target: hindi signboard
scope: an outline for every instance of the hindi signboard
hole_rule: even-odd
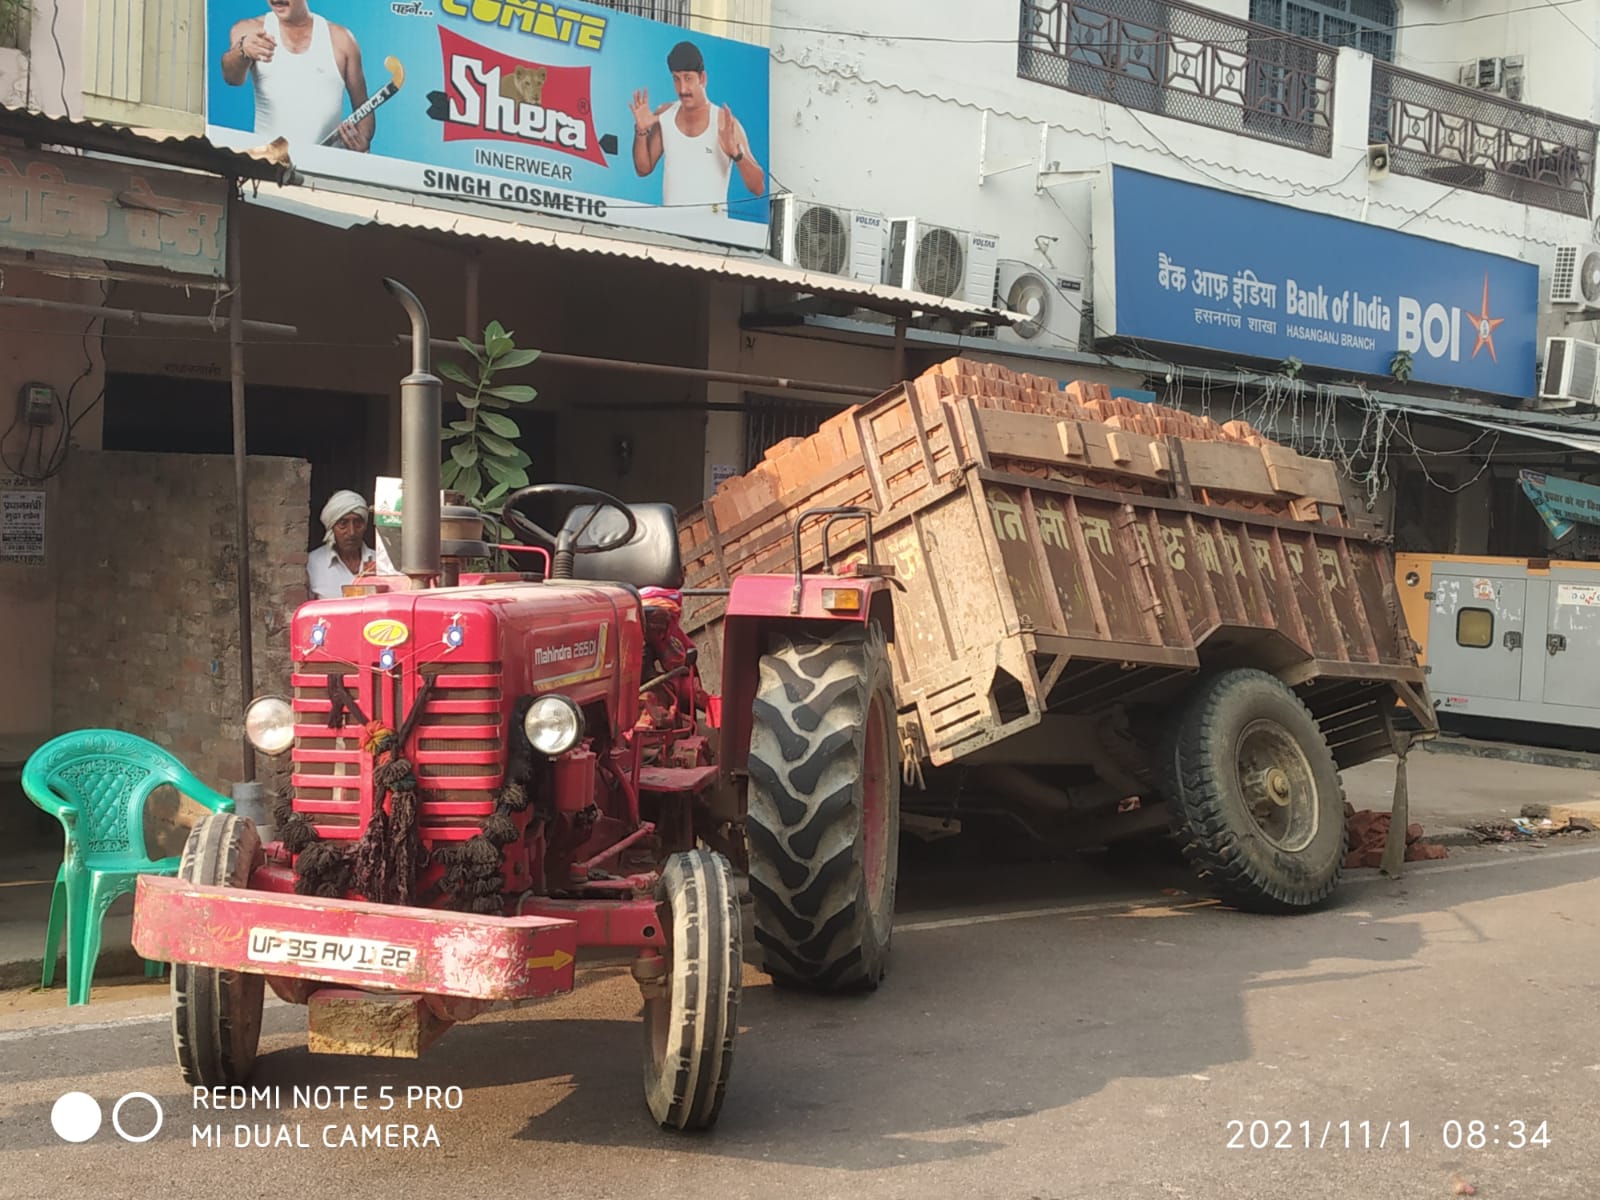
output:
[[[0,146],[0,249],[92,259],[120,265],[160,269],[184,275],[222,278],[225,268],[226,191],[223,180],[89,158]]]
[[[1600,487],[1550,476],[1529,470],[1520,470],[1519,476],[1520,485],[1556,539],[1563,539],[1578,525],[1600,525]]]

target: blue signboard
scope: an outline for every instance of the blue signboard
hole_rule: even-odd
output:
[[[1114,334],[1274,360],[1299,359],[1302,363],[1374,376],[1390,376],[1397,352],[1410,352],[1412,379],[1509,397],[1531,395],[1535,382],[1538,270],[1533,264],[1115,166],[1113,170]]]
[[[574,0],[207,0],[207,134],[220,144],[252,148],[285,136],[294,163],[306,175],[348,179],[418,194],[470,200],[525,212],[639,227],[748,247],[767,245],[769,147],[769,56],[764,47],[702,34]]]
[[[1525,493],[1543,518],[1555,538],[1564,538],[1579,524],[1600,525],[1600,487],[1550,476],[1523,469],[1519,474],[1519,481]]]

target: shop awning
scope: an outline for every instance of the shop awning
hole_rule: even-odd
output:
[[[58,145],[233,178],[289,183],[295,172],[288,155],[287,143],[281,139],[258,149],[243,151],[219,146],[204,137],[132,128],[84,118],[59,117],[0,105],[0,136],[13,136],[37,145]]]
[[[1534,414],[1518,413],[1522,420],[1490,420],[1419,404],[1402,404],[1383,402],[1381,406],[1386,409],[1435,420],[1441,420],[1511,436],[1520,437],[1560,445],[1573,450],[1600,455],[1600,419],[1593,422],[1596,432],[1592,434],[1570,429],[1556,429],[1533,425],[1526,420]]]
[[[879,284],[870,284],[794,268],[763,256],[654,243],[522,223],[454,208],[448,209],[368,196],[301,187],[286,189],[264,187],[244,198],[249,203],[342,229],[370,226],[429,231],[505,243],[517,243],[576,253],[605,255],[649,262],[664,267],[695,271],[749,284],[780,287],[807,294],[853,300],[859,307],[893,315],[925,314],[960,318],[972,323],[1009,326],[1015,318],[1003,311]]]

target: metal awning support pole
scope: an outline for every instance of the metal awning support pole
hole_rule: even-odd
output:
[[[480,301],[481,259],[474,248],[467,261],[465,274],[466,278],[465,316],[467,327],[467,336],[475,342],[481,340],[483,329],[480,318]]]
[[[906,345],[907,320],[903,317],[897,317],[894,327],[893,362],[893,377],[891,387],[907,380]]]
[[[147,312],[37,299],[29,297],[0,296],[0,307],[17,307],[97,317],[102,320],[130,323],[138,327],[180,328],[221,333],[220,324],[208,317]],[[269,322],[244,321],[243,332],[268,336],[298,337],[298,326]]]
[[[227,271],[231,286],[229,322],[233,448],[234,452],[239,623],[241,703],[248,704],[254,693],[250,551],[251,531],[248,497],[245,385],[240,222],[242,210],[238,195],[238,181],[230,179],[227,209]],[[246,738],[241,738],[244,782],[254,781],[256,776],[255,749]]]
[[[884,390],[861,386],[641,362],[541,351],[540,364],[605,370],[628,374],[640,374],[714,382],[724,382],[778,390],[800,390],[865,398],[875,397]],[[450,339],[431,338],[428,345],[437,350],[460,351],[460,344]],[[399,335],[397,342],[410,345],[411,335]],[[744,405],[731,406],[730,411],[744,411]]]

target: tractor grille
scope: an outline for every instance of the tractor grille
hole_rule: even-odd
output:
[[[323,837],[358,837],[367,810],[364,800],[371,781],[361,744],[362,729],[351,720],[340,730],[330,729],[327,724],[332,705],[329,690],[330,679],[338,679],[352,694],[361,698],[364,709],[368,701],[357,675],[339,664],[301,663],[292,675],[292,704],[296,717],[291,779],[294,809],[309,816]]]
[[[431,681],[426,708],[416,725],[408,751],[417,771],[422,800],[422,824],[426,836],[444,839],[470,838],[492,811],[503,774],[505,750],[501,720],[502,696],[500,663],[426,663],[421,669],[422,679]]]
[[[492,809],[502,779],[505,751],[502,719],[501,663],[429,663],[387,674],[372,667],[357,671],[335,664],[298,664],[292,679],[296,724],[292,780],[295,810],[309,816],[321,836],[334,839],[359,837],[371,815],[371,765],[361,745],[363,731],[354,715],[347,715],[343,729],[333,730],[326,725],[332,706],[330,681],[339,680],[368,717],[396,729],[403,725],[425,683],[429,685],[426,706],[404,751],[418,773],[421,833],[431,840],[472,838]]]

